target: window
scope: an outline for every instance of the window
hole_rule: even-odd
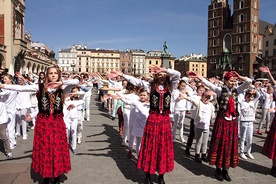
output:
[[[238,32],[240,32],[240,33],[244,31],[244,29],[242,25],[241,25],[237,28],[239,29]]]
[[[81,66],[81,62],[79,62],[80,67]]]
[[[79,72],[81,72],[81,68],[79,68]]]
[[[150,59],[149,64],[151,64],[152,63]]]
[[[88,68],[86,68],[86,72],[88,72]]]
[[[157,66],[158,62],[156,59],[156,64]]]
[[[274,39],[274,45],[276,45],[276,39]]]
[[[81,60],[81,57],[79,57],[79,60]]]
[[[243,64],[242,64],[240,65],[239,66],[239,70],[243,70]]]
[[[213,12],[213,17],[216,17],[216,12]]]
[[[245,1],[241,0],[239,4],[239,8],[242,9],[240,8],[244,8],[244,2]]]
[[[90,58],[86,57],[86,61],[90,60],[88,59]]]
[[[266,47],[270,46],[269,45],[269,41],[266,41]]]
[[[88,62],[86,62],[86,66],[88,66]]]
[[[69,64],[69,60],[67,60],[67,64]]]
[[[265,50],[265,56],[268,56],[269,55],[269,51],[267,50]]]
[[[239,43],[243,43],[243,36],[240,36],[239,39]]]
[[[253,6],[256,10],[257,8],[257,0],[254,0],[254,5]]]
[[[244,20],[244,14],[240,14],[239,18],[239,22],[243,22]]]
[[[213,46],[214,46],[218,45],[216,43],[216,39],[213,39]]]
[[[213,30],[213,36],[216,36],[217,35],[217,31],[215,30]]]
[[[276,49],[273,49],[273,55],[276,56]]]

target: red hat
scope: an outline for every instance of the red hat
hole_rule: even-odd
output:
[[[226,80],[228,80],[232,77],[236,77],[235,76],[232,72],[233,71],[228,71],[230,72],[226,72],[224,76],[225,81]]]

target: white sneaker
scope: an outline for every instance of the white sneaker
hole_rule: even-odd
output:
[[[8,153],[7,155],[7,159],[11,160],[12,158],[13,160],[13,154],[12,153]]]
[[[251,159],[254,159],[253,155],[251,153],[247,153],[247,157]]]
[[[181,142],[184,143],[185,143],[185,139],[182,137],[180,137]]]
[[[22,135],[19,133],[15,133],[15,134],[16,137],[20,137]]]
[[[27,136],[23,136],[23,140],[27,140]]]
[[[34,129],[35,126],[32,126],[31,129],[31,130],[35,130]]]
[[[241,158],[246,160],[247,158],[244,153],[241,153],[240,156]]]
[[[16,144],[10,144],[10,149],[13,150],[16,146]]]

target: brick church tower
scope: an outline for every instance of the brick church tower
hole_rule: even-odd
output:
[[[260,0],[233,0],[233,14],[231,14],[231,7],[228,2],[228,0],[211,0],[211,3],[208,8],[208,41],[207,64],[208,70],[207,76],[210,77],[217,75],[221,75],[228,70],[236,70],[239,74],[253,77],[255,73],[256,60],[258,56],[260,46],[259,45],[260,40],[259,37],[259,12]]]

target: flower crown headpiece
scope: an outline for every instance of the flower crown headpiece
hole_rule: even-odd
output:
[[[56,68],[60,70],[61,71],[62,70],[61,67],[60,68],[57,64],[53,64],[49,66],[48,65],[47,70],[51,68]]]

